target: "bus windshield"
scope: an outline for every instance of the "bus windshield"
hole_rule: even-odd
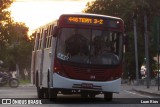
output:
[[[88,64],[105,65],[115,65],[119,64],[121,59],[122,59],[122,33],[111,31],[100,30],[90,29],[72,28],[62,28],[58,36],[57,53],[57,58],[58,58],[62,60],[74,63]]]

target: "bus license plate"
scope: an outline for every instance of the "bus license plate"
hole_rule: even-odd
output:
[[[93,88],[93,84],[89,83],[83,83],[82,82],[81,87],[86,88]]]

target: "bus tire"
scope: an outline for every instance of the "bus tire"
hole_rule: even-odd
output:
[[[92,93],[90,93],[89,96],[91,98],[95,98],[96,94]]]
[[[48,98],[52,101],[56,101],[54,100],[57,99],[58,90],[54,89],[51,89],[50,92],[50,98]]]
[[[39,87],[37,87],[37,95],[39,99],[43,99],[44,97],[44,91],[42,87],[42,89]]]
[[[48,88],[45,88],[44,91],[44,98],[48,98],[47,99],[49,98],[49,93]]]
[[[84,92],[81,93],[81,98],[88,98],[88,93]]]
[[[113,97],[113,93],[111,92],[105,92],[104,95],[104,100],[107,101],[112,101]]]

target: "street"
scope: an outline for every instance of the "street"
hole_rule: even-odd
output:
[[[131,106],[138,106],[136,107],[143,106],[148,107],[152,105],[153,106],[157,106],[157,104],[141,104],[144,99],[150,100],[153,98],[155,98],[155,96],[141,94],[133,91],[129,85],[122,85],[121,93],[117,94],[113,94],[113,101],[111,102],[105,102],[103,99],[103,95],[97,95],[95,99],[81,99],[80,95],[70,95],[72,96],[67,95],[63,95],[59,94],[58,97],[59,98],[55,101],[50,101],[47,99],[43,100],[43,101],[48,104],[36,105],[33,106],[35,107],[40,107],[38,106],[48,107],[52,106],[57,107],[76,107],[74,106],[82,107],[86,106],[93,107],[101,107],[108,106],[108,105],[113,107],[118,104],[121,104],[118,106],[122,106],[123,107],[128,105],[129,104]],[[36,91],[36,87],[32,86],[21,86],[17,88],[4,87],[0,87],[0,98],[25,98],[37,98]],[[7,107],[9,106],[13,107],[22,106],[27,107],[31,105],[7,105]],[[1,105],[1,107],[6,107],[6,105]],[[136,104],[133,104],[134,103]]]
[[[17,88],[4,87],[0,87],[0,98],[37,98],[37,96],[36,87],[32,86],[21,86]],[[132,91],[132,90],[129,86],[125,85],[126,86],[122,85],[122,87],[120,88],[122,88],[120,93],[118,94],[114,93],[116,94],[113,94],[113,98],[154,98],[154,96],[142,95],[138,93]],[[69,98],[67,97],[72,98],[80,98],[80,95],[63,95],[59,94],[58,97],[61,98],[67,98],[65,97]],[[97,95],[96,98],[99,99],[103,100],[103,94],[101,95]]]

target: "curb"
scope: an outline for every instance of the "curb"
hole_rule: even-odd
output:
[[[35,85],[31,84],[28,84],[24,85],[19,85],[19,87],[33,87]]]
[[[160,94],[158,93],[151,92],[139,90],[134,88],[132,88],[133,91],[143,94],[148,94],[149,95],[156,96],[160,97]]]

